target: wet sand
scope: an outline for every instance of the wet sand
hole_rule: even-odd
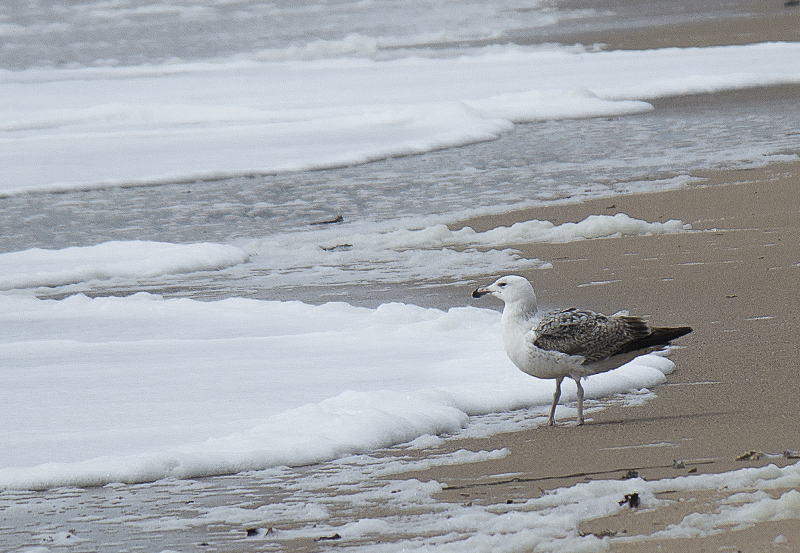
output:
[[[576,305],[608,312],[626,308],[661,325],[691,325],[695,329],[670,356],[677,366],[644,404],[626,407],[617,397],[600,400],[605,409],[587,412],[587,425],[577,428],[569,417],[554,427],[517,430],[480,438],[451,438],[422,449],[393,448],[353,459],[289,469],[202,479],[11,494],[13,527],[1,520],[6,539],[46,546],[76,541],[77,550],[125,550],[326,551],[382,544],[392,552],[392,541],[422,538],[413,522],[433,519],[445,533],[449,514],[473,516],[468,506],[487,505],[487,512],[501,511],[508,503],[521,504],[550,490],[592,480],[619,480],[634,473],[646,481],[799,462],[782,454],[800,450],[800,410],[795,389],[798,322],[797,284],[800,277],[800,160],[756,169],[693,175],[707,179],[683,189],[538,208],[467,221],[478,230],[534,218],[556,222],[579,221],[589,215],[622,213],[649,221],[679,219],[692,225],[692,231],[669,235],[608,238],[560,244],[518,244],[522,253],[551,261],[552,268],[524,272],[535,284],[542,307]],[[643,540],[648,536],[692,513],[716,512],[732,492],[719,488],[675,493],[667,483],[657,497],[671,501],[651,509],[612,508],[605,517],[581,521],[574,531],[608,537],[611,551],[791,551],[800,548],[800,525],[797,519],[767,522],[702,538]],[[460,306],[472,291],[473,283],[438,290]],[[437,489],[431,502],[427,493],[392,496],[396,490],[412,490],[429,481]],[[380,533],[349,537],[346,529],[363,521]],[[504,452],[478,462],[465,452]],[[471,303],[500,309],[491,297]],[[749,451],[764,453],[745,460],[736,460]],[[525,410],[514,418],[522,428]],[[401,298],[405,287],[397,286],[394,293]],[[498,275],[486,275],[480,282],[489,282]]]
[[[798,292],[800,280],[800,162],[792,161],[755,169],[692,173],[702,180],[680,190],[624,196],[517,211],[459,222],[480,231],[535,218],[556,223],[577,222],[590,215],[623,213],[647,221],[678,219],[691,225],[691,232],[670,235],[609,238],[561,244],[516,244],[524,255],[552,262],[553,268],[527,271],[543,307],[579,306],[610,313],[623,309],[648,317],[656,325],[691,325],[695,332],[681,339],[671,357],[677,366],[665,384],[654,389],[656,397],[637,407],[612,406],[592,414],[584,427],[574,427],[569,419],[552,428],[538,428],[477,439],[448,441],[434,453],[464,449],[473,451],[509,448],[510,454],[502,459],[416,471],[406,477],[441,482],[446,488],[438,497],[442,502],[496,504],[539,497],[544,491],[589,480],[618,479],[634,473],[647,480],[799,462],[791,453],[800,450],[800,403],[795,387],[800,329]],[[764,522],[700,538],[623,541],[615,538],[638,536],[644,538],[693,512],[714,512],[730,494],[721,489],[662,495],[671,505],[653,510],[623,509],[607,517],[583,522],[578,531],[608,537],[612,552],[800,550],[800,520]],[[562,43],[604,44],[605,49],[634,49],[739,44],[777,40],[800,40],[800,9],[755,2],[750,17],[672,25],[559,37]],[[705,102],[746,102],[757,97],[777,96],[800,99],[800,86],[784,86],[666,99],[654,101],[655,108]],[[500,302],[486,297],[478,305],[500,309]],[[500,275],[485,275],[484,284]]]
[[[395,485],[398,480],[439,482],[444,489],[434,497],[438,503],[413,506],[415,517],[425,508],[431,517],[442,516],[443,505],[485,505],[494,510],[508,503],[521,504],[554,489],[594,480],[621,480],[635,475],[647,481],[670,479],[693,474],[722,473],[750,467],[785,466],[798,462],[800,410],[795,387],[798,347],[798,284],[800,280],[800,160],[758,168],[693,174],[702,180],[679,190],[614,197],[573,204],[543,207],[462,221],[478,231],[529,219],[549,220],[555,223],[579,221],[590,215],[622,213],[650,221],[680,220],[691,225],[689,232],[668,235],[603,238],[562,244],[517,244],[524,255],[552,261],[552,268],[527,271],[543,307],[582,306],[608,313],[624,308],[659,325],[692,325],[694,332],[680,339],[671,355],[676,369],[644,404],[632,406],[611,398],[600,401],[605,409],[589,412],[586,425],[577,428],[571,418],[560,419],[555,427],[532,428],[479,438],[452,439],[416,453],[423,461],[463,450],[476,452],[508,449],[508,455],[486,461],[439,465],[385,477]],[[794,551],[800,549],[800,520],[772,520],[738,528],[722,527],[706,537],[646,539],[693,513],[716,513],[734,493],[722,488],[686,492],[664,491],[656,496],[669,502],[655,508],[615,509],[606,516],[579,522],[577,532],[604,537],[611,552]],[[334,525],[367,519],[391,521],[399,513],[374,506],[351,505],[336,514]],[[305,538],[280,542],[289,551],[322,551],[359,545],[351,539],[332,545]],[[466,284],[459,290],[448,289],[456,305],[472,290]],[[473,304],[500,309],[499,301],[485,297]],[[395,449],[377,454],[390,457],[400,454]],[[769,490],[774,499],[789,490]],[[498,275],[486,275],[482,282],[490,282]],[[400,538],[382,534],[380,541]]]
[[[780,466],[795,462],[781,453],[800,449],[800,404],[792,382],[796,379],[798,344],[798,284],[800,280],[800,163],[795,162],[748,170],[708,173],[703,184],[673,191],[609,198],[577,204],[534,209],[464,222],[477,230],[533,218],[561,222],[581,220],[589,215],[622,213],[650,221],[676,219],[691,224],[692,232],[670,235],[610,238],[562,244],[522,244],[517,247],[527,255],[553,261],[552,269],[527,271],[542,305],[588,307],[608,313],[621,309],[648,316],[656,325],[691,325],[695,332],[677,341],[682,347],[670,355],[677,368],[656,391],[657,397],[638,407],[610,407],[595,414],[583,428],[568,424],[496,436],[467,444],[452,443],[453,448],[482,449],[509,448],[512,454],[503,459],[469,466],[439,468],[426,476],[448,484],[442,499],[462,502],[466,497],[493,503],[539,496],[541,491],[592,479],[618,479],[631,469],[647,480],[697,473],[720,472],[774,463]],[[625,521],[598,521],[597,526],[624,525],[625,535],[653,532],[657,527],[631,515]],[[757,528],[727,536],[746,549],[761,538]],[[790,535],[798,520],[777,524],[782,530],[765,532],[769,543],[779,533]],[[769,454],[760,460],[736,461],[749,450]],[[699,543],[668,542],[675,551],[694,550]],[[618,547],[620,551],[642,551],[642,544]],[[661,517],[658,528],[681,519]],[[673,468],[675,460],[683,461],[683,468]]]
[[[713,7],[720,10],[711,17],[706,11],[707,7],[699,3],[688,3],[670,17],[656,6],[645,10],[639,0],[603,0],[592,3],[591,8],[599,12],[610,10],[616,13],[641,14],[638,24],[634,23],[629,28],[621,29],[616,27],[593,32],[569,31],[548,34],[545,40],[569,44],[599,45],[602,49],[611,50],[621,49],[638,50],[673,47],[722,46],[778,41],[800,41],[800,6],[785,6],[782,0],[741,2],[726,13],[722,5]],[[533,32],[531,38],[517,41],[523,44],[535,44],[543,40]],[[586,8],[585,3],[577,1],[563,6],[577,9]],[[687,14],[693,14],[692,21],[685,21]],[[680,22],[670,22],[670,18],[678,18]]]

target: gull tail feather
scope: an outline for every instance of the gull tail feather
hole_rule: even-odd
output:
[[[652,328],[648,335],[630,342],[615,354],[617,355],[666,345],[671,341],[692,332],[692,328],[687,326],[680,327],[660,327]]]

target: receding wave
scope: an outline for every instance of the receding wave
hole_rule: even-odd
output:
[[[139,66],[0,71],[0,94],[27,99],[0,115],[0,144],[3,166],[0,176],[0,194],[182,181],[191,179],[333,167],[493,140],[520,123],[552,119],[597,117],[639,113],[653,109],[646,100],[662,96],[800,82],[800,44],[772,43],[742,46],[636,51],[588,52],[560,48],[538,49],[507,46],[456,57],[424,58],[411,56],[382,61],[358,57],[283,61],[260,61],[251,59]]]
[[[539,242],[560,242],[626,235],[640,235],[682,232],[689,227],[680,221],[648,222],[621,213],[616,215],[593,215],[580,222],[556,225],[549,221],[531,220],[478,233],[468,226],[454,231],[443,223],[418,227],[387,224],[349,225],[326,230],[283,233],[248,241],[240,245],[212,244],[178,244],[138,241],[116,241],[90,246],[52,250],[36,249],[0,254],[0,290],[55,287],[98,281],[123,280],[128,284],[173,275],[236,269],[259,273],[265,285],[277,287],[297,285],[352,284],[366,282],[428,281],[434,279],[460,280],[487,273],[550,267],[549,261],[523,257],[515,245]]]

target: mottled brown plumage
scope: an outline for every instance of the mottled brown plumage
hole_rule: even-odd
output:
[[[640,317],[629,316],[626,312],[619,312],[609,317],[592,311],[571,308],[545,314],[535,327],[537,335],[533,345],[545,350],[557,351],[571,355],[579,355],[584,357],[583,363],[590,363],[614,355],[625,345],[650,334],[650,330],[646,322]]]

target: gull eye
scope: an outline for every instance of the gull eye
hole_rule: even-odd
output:
[[[507,283],[505,282],[499,282],[498,285],[500,287],[505,287]]]

